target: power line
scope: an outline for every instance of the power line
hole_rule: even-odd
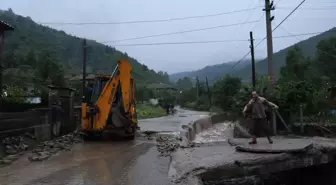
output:
[[[310,8],[308,7],[304,8],[300,8],[303,10],[335,10],[336,8],[336,6],[328,6],[324,7],[320,7]],[[277,7],[277,9],[291,9],[291,7]]]
[[[117,46],[148,46],[167,45],[174,45],[193,44],[199,44],[216,43],[235,42],[245,42],[250,40],[245,39],[247,40],[217,40],[203,41],[199,41],[181,42],[170,42],[152,43],[148,43],[130,44],[121,44],[113,45],[114,47]],[[292,37],[299,36],[314,35],[323,33],[325,32],[313,32],[311,33],[304,33],[292,35],[286,35],[273,37],[274,39]],[[264,38],[259,38],[257,39],[253,39],[256,40],[264,40]],[[258,43],[258,44],[259,45],[261,42]]]
[[[276,30],[286,19],[287,21],[287,18],[293,14],[305,1],[306,0],[304,0],[300,3],[298,4],[300,5],[298,5],[283,19],[272,31],[272,32]],[[243,61],[245,57],[249,55],[251,52],[250,50],[248,53],[243,56],[240,60],[235,63],[232,67],[233,68]],[[263,38],[259,43],[255,45],[255,48],[261,44],[267,37],[267,36]]]
[[[125,44],[121,44],[113,45],[113,47],[118,46],[140,46],[162,45],[170,45],[197,44],[217,43],[236,42],[243,42],[250,41],[247,39],[240,39],[235,40],[218,40],[198,41],[187,41],[173,42],[169,42],[149,43],[143,43]],[[309,33],[302,33],[287,35],[274,36],[273,39],[285,38],[292,37],[303,36],[314,35],[323,33],[325,32],[311,32]],[[65,46],[62,44],[42,43],[36,43],[36,45],[41,46]],[[260,42],[266,39],[264,38],[256,38],[253,40],[262,40],[256,45],[260,45],[262,43]],[[5,41],[4,46],[11,45],[19,45],[16,43],[6,43]],[[97,41],[98,44],[103,42],[99,42]],[[87,47],[90,47],[90,45],[87,45]]]
[[[291,16],[305,1],[306,0],[304,0],[300,3],[298,4],[300,5],[298,5],[284,18],[272,31],[272,32],[276,30],[283,22],[287,20],[287,18]]]
[[[246,20],[244,22],[250,21],[249,20],[251,17],[255,10],[253,10],[248,16]],[[234,47],[235,49],[233,50],[237,50],[238,49],[238,45],[236,43]],[[262,19],[259,19],[256,23],[255,25],[257,25],[257,23]],[[250,5],[251,7],[253,5],[253,1]],[[235,29],[237,29],[237,26],[235,26]],[[231,56],[232,58],[232,54],[228,54]]]
[[[146,45],[144,46],[149,45],[170,45],[187,44],[195,44],[212,43],[217,43],[234,42],[245,42],[249,40],[213,40],[211,41],[198,41],[182,42],[170,42],[154,43],[147,43],[131,44],[122,44],[112,45],[115,46],[139,46]]]
[[[258,22],[256,21],[251,21],[249,22],[245,22],[232,24],[224,25],[217,26],[204,28],[189,30],[181,31],[177,32],[173,32],[160,34],[146,36],[138,37],[129,38],[117,40],[107,41],[102,43],[118,42],[131,40],[135,40],[147,38],[157,37],[171,35],[181,34],[185,33],[201,31],[215,29],[220,28],[233,26],[238,25],[251,23]]]
[[[261,7],[253,7],[255,8],[244,9],[226,12],[219,13],[215,14],[199,15],[195,16],[181,17],[165,19],[147,20],[130,21],[116,22],[72,22],[38,22],[39,24],[56,25],[113,25],[130,24],[147,23],[166,22],[183,20],[192,19],[203,18],[212,17],[230,14],[235,13],[250,11]]]
[[[316,46],[316,49],[328,55],[336,58],[336,56],[325,51],[321,49]],[[288,34],[288,35],[293,36],[300,42],[302,41],[296,36],[298,35],[294,35],[287,31],[283,28],[280,28]]]

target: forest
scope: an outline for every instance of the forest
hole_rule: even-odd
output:
[[[210,80],[210,84],[219,79],[224,75],[227,74],[238,77],[247,82],[251,82],[251,63],[250,59],[246,59],[251,55],[248,55],[245,59],[237,63],[237,61],[232,61],[206,67],[199,70],[187,72],[182,72],[169,75],[171,79],[175,81],[180,78],[187,77],[191,78],[197,76],[204,79],[206,77]],[[286,63],[286,53],[294,47],[298,47],[301,51],[304,56],[314,57],[316,51],[316,47],[319,41],[332,37],[336,37],[336,28],[333,28],[322,33],[304,40],[300,40],[299,38],[296,38],[299,42],[294,45],[285,48],[279,51],[274,51],[273,58],[274,68],[275,74],[279,75],[281,67],[283,67]],[[267,74],[267,58],[263,59],[256,59],[256,63],[255,66],[257,74],[262,75]]]
[[[272,93],[269,93],[267,83],[267,76],[257,76],[257,83],[254,89],[251,84],[243,83],[241,78],[233,76],[227,75],[216,81],[208,92],[205,83],[200,81],[197,94],[196,87],[185,89],[179,97],[179,103],[183,106],[199,110],[209,110],[214,109],[226,112],[234,112],[241,115],[241,111],[250,98],[252,90],[256,90],[261,96],[263,96],[279,105],[281,115],[286,118],[286,121],[290,123],[297,121],[300,111],[300,106],[303,106],[303,114],[306,121],[318,120],[331,121],[334,117],[330,111],[335,108],[335,103],[334,99],[335,95],[336,73],[335,75],[336,65],[336,37],[330,37],[318,42],[316,51],[313,56],[306,56],[302,50],[298,46],[294,46],[287,51],[285,58],[285,65],[281,67],[276,83],[276,87]],[[180,83],[187,84],[188,78],[184,78]]]
[[[83,39],[69,35],[62,31],[38,24],[29,17],[24,17],[16,14],[10,9],[8,10],[0,10],[0,20],[5,22],[14,27],[14,31],[5,32],[4,49],[3,53],[4,67],[3,75],[4,87],[8,93],[13,94],[18,97],[25,96],[38,96],[46,92],[48,85],[53,85],[65,87],[78,86],[78,83],[71,84],[68,80],[82,73],[83,49]],[[132,74],[139,86],[144,86],[147,84],[157,82],[169,82],[169,78],[167,73],[162,71],[156,72],[127,54],[117,50],[113,46],[104,45],[92,40],[87,40],[87,70],[88,74],[94,73],[110,74],[116,65],[117,61],[123,58],[127,58],[133,67]]]

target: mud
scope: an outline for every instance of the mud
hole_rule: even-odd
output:
[[[167,157],[162,157],[157,149],[156,142],[157,136],[166,135],[167,138],[172,138],[164,148],[168,148],[172,149],[176,146],[175,142],[179,132],[180,126],[188,121],[199,119],[202,113],[180,110],[176,115],[140,121],[143,133],[138,133],[135,141],[112,141],[108,140],[104,141],[85,141],[81,143],[76,143],[71,139],[66,139],[66,141],[62,141],[65,149],[63,152],[56,152],[46,159],[42,157],[40,162],[32,162],[28,160],[29,153],[24,154],[11,164],[0,168],[0,184],[13,185],[28,185],[33,184],[40,185],[44,184],[53,185],[147,185],[168,185],[172,184],[168,176],[170,159]],[[56,140],[51,142],[46,142],[39,146],[36,152],[49,152],[55,148],[64,148],[58,145],[61,141]],[[180,148],[183,144],[178,139]],[[160,140],[165,140],[163,136]]]
[[[169,163],[169,159],[160,157],[153,144],[133,142],[121,143],[110,142],[100,143],[86,143],[78,144],[71,151],[63,152],[41,163],[31,163],[22,159],[17,163],[0,169],[0,174],[1,184],[15,185],[20,184],[24,185],[33,184],[40,185],[44,184],[57,185],[74,185],[78,184],[91,185],[105,184],[114,185],[112,184],[121,185],[139,185],[156,184],[169,185],[170,181],[167,176],[168,167]]]

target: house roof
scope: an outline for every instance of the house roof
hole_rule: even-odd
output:
[[[0,21],[0,31],[5,31],[14,30],[14,28],[7,23],[3,21]]]

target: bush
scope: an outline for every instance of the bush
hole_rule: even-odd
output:
[[[166,115],[166,111],[161,107],[157,105],[155,106],[147,104],[138,104],[137,103],[136,108],[138,119],[144,119],[158,117],[164,116]]]

